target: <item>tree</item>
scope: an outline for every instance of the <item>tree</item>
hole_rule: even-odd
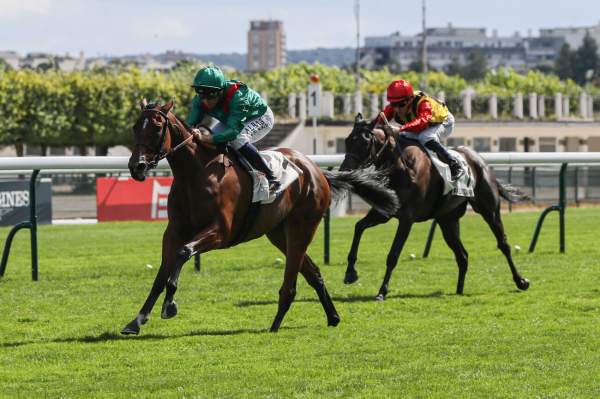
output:
[[[482,52],[478,50],[470,51],[467,57],[467,61],[466,65],[462,69],[462,77],[467,80],[472,81],[476,80],[480,80],[484,78],[488,69],[487,60],[485,56]]]
[[[451,61],[446,67],[446,72],[448,75],[457,76],[455,75],[462,76],[463,74],[463,66],[460,62],[458,56],[452,56]]]
[[[575,59],[573,67],[573,77],[576,82],[580,84],[585,84],[588,79],[588,71],[596,72],[599,66],[598,49],[598,45],[594,38],[590,36],[589,32],[587,32],[580,47],[576,50],[574,59]]]
[[[11,70],[13,69],[11,65],[4,59],[0,58],[0,71],[6,71]]]
[[[565,43],[561,48],[555,64],[555,70],[560,79],[564,79],[573,78],[573,66],[575,61],[574,58],[574,53],[572,52],[568,43]]]

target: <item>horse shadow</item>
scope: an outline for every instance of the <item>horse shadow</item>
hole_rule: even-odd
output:
[[[434,291],[434,292],[422,294],[403,294],[387,295],[387,300],[398,298],[399,299],[429,299],[440,298],[446,296],[456,296],[453,294],[445,294],[441,291]],[[370,295],[358,295],[356,296],[334,297],[331,298],[336,302],[349,303],[372,302],[376,301],[375,297]],[[255,301],[240,301],[235,305],[238,307],[262,306],[269,305],[274,305],[278,304],[278,300],[257,300]],[[319,302],[319,300],[315,298],[302,298],[298,299],[295,299],[294,302]]]
[[[98,343],[125,340],[143,340],[158,340],[199,336],[226,336],[244,334],[258,334],[269,333],[269,328],[254,329],[246,328],[241,329],[219,330],[196,330],[178,334],[146,334],[134,337],[126,336],[116,332],[106,331],[98,335],[88,335],[80,337],[54,338],[56,339],[37,341],[32,340],[28,341],[23,341],[0,343],[0,348],[13,348],[33,344],[64,343]],[[282,330],[292,330],[305,328],[300,326],[281,327]]]

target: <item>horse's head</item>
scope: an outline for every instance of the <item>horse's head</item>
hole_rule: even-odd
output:
[[[340,170],[353,170],[368,162],[371,155],[371,150],[373,137],[372,126],[367,120],[363,119],[362,115],[359,113],[355,118],[354,126],[349,136],[345,140],[345,147],[346,151],[344,160],[340,166]]]
[[[141,108],[140,114],[133,127],[134,139],[134,146],[128,165],[131,175],[135,180],[140,181],[145,180],[146,172],[155,167],[162,158],[164,158],[170,149],[171,143],[171,139],[169,131],[170,125],[168,114],[173,106],[173,102],[170,101],[163,105],[157,103],[149,104],[144,98],[140,104]]]

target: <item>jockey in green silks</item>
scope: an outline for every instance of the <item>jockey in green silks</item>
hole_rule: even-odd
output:
[[[217,144],[226,143],[242,154],[254,168],[263,173],[269,181],[271,191],[277,190],[279,184],[276,180],[272,170],[260,155],[257,149],[253,144],[267,135],[272,129],[274,125],[274,116],[272,111],[259,94],[243,83],[235,80],[226,80],[222,71],[217,66],[207,66],[200,69],[195,76],[192,86],[196,93],[186,123],[193,127],[201,123],[208,116],[220,121],[209,129],[193,129],[196,138],[202,142]]]

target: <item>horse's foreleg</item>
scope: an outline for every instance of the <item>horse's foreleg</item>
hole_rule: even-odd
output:
[[[140,326],[146,323],[153,307],[156,301],[165,287],[166,280],[168,276],[168,268],[167,264],[163,262],[160,267],[148,296],[141,309],[135,319],[134,319],[124,327],[121,333],[126,335],[135,334],[139,334]]]
[[[355,266],[357,259],[358,248],[363,233],[366,229],[389,221],[390,217],[385,216],[373,209],[371,209],[363,218],[356,223],[351,248],[347,256],[348,264],[345,275],[344,282],[346,284],[352,284],[358,280],[358,275]]]
[[[444,238],[447,244],[454,253],[459,270],[456,292],[459,296],[463,293],[465,277],[468,269],[468,254],[460,239],[460,231],[459,220],[455,217],[450,219],[446,219],[438,220]]]
[[[167,280],[169,276],[173,263],[174,254],[179,242],[175,233],[168,228],[163,235],[162,250],[162,260],[160,268],[155,278],[153,285],[145,302],[135,319],[125,326],[121,333],[124,334],[138,334],[140,330],[140,326],[146,323],[155,304],[158,298],[167,284]]]
[[[388,285],[394,268],[396,267],[399,256],[410,232],[413,222],[403,219],[399,219],[399,223],[397,229],[392,246],[388,255],[386,263],[386,271],[382,285],[376,298],[378,300],[384,300],[388,292]]]
[[[189,242],[179,249],[176,256],[174,264],[166,284],[166,293],[162,308],[161,315],[162,319],[168,319],[176,316],[178,311],[174,296],[178,286],[178,281],[181,270],[183,266],[194,254],[208,251],[220,247],[223,237],[219,234],[218,229],[213,226],[202,231],[198,234]]]

